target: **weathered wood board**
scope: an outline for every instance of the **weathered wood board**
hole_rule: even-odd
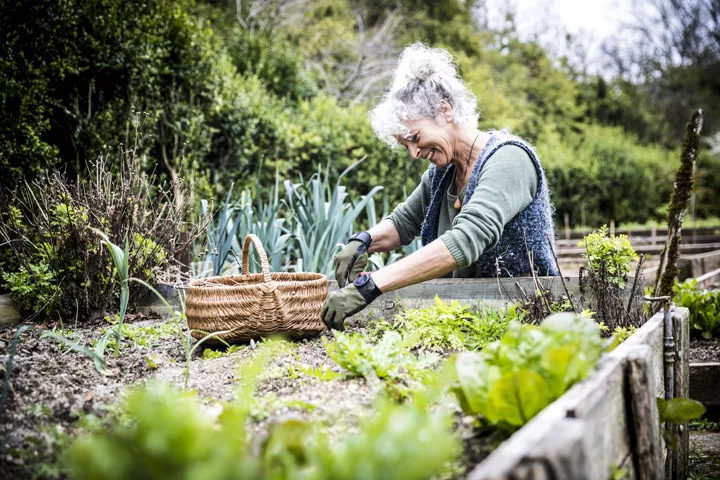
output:
[[[604,356],[595,372],[572,388],[501,445],[484,461],[477,466],[469,476],[472,480],[528,478],[576,478],[606,480],[614,469],[625,468],[630,478],[648,478],[647,473],[660,467],[647,461],[643,464],[636,454],[639,447],[647,455],[651,451],[654,456],[662,444],[657,430],[649,428],[640,436],[636,428],[629,428],[630,422],[634,424],[633,409],[644,408],[646,416],[653,416],[653,405],[646,402],[664,394],[663,346],[664,328],[662,312],[654,316],[632,336],[612,352]],[[543,472],[539,477],[522,477],[517,475],[532,458],[546,467],[581,461],[582,475],[575,477],[562,474],[580,468],[565,467],[555,476]],[[646,371],[646,381],[651,391],[642,404],[638,402],[638,394],[631,396],[628,374],[632,363],[637,368],[644,360]],[[564,430],[568,418],[581,422],[583,434],[581,447],[573,435],[566,437]],[[676,334],[687,333],[687,309],[676,309],[673,314],[677,322]],[[688,362],[684,348],[687,343],[685,336],[675,340],[679,345],[677,365]],[[674,473],[683,475],[683,469],[675,462]],[[677,370],[680,376],[685,374],[681,365]],[[675,461],[682,461],[681,454]]]
[[[9,295],[0,295],[0,327],[12,326],[22,321],[23,318],[19,311],[15,308],[11,300]]]
[[[708,410],[720,410],[720,363],[716,362],[709,362],[705,363],[698,363],[690,364],[690,376],[689,397],[704,404]]]
[[[406,287],[380,296],[362,312],[350,318],[350,322],[369,317],[381,317],[389,319],[404,309],[424,308],[433,305],[437,296],[444,301],[457,301],[462,305],[468,305],[482,301],[492,307],[506,306],[522,300],[536,291],[535,279],[528,277],[514,277],[516,278],[437,279]],[[579,278],[565,276],[565,283],[578,308],[592,308],[591,295],[586,295],[586,305],[580,305],[581,296]],[[538,281],[556,296],[564,295],[566,290],[560,277],[539,277]],[[634,300],[634,308],[642,308],[643,282],[636,286],[636,294]],[[624,303],[628,303],[634,277],[629,277],[626,288],[620,293]],[[329,285],[330,292],[338,289],[337,282],[331,281]]]

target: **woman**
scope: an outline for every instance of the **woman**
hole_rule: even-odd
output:
[[[334,259],[336,277],[341,289],[330,294],[321,312],[327,327],[342,330],[345,318],[359,312],[380,295],[403,287],[450,274],[455,278],[509,276],[520,276],[534,272],[539,275],[557,275],[550,239],[554,239],[552,211],[544,172],[533,149],[521,139],[504,131],[480,131],[477,127],[478,116],[476,99],[460,78],[451,56],[446,50],[429,48],[419,43],[407,47],[402,53],[391,84],[381,101],[369,114],[377,136],[392,146],[403,145],[413,160],[431,163],[420,184],[405,202],[397,206],[390,216],[366,232],[354,234]],[[367,252],[387,252],[408,244],[420,234],[423,248],[398,262],[370,274],[359,275],[367,266]]]

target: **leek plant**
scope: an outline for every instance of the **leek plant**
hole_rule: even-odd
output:
[[[226,196],[224,204],[218,215],[217,219],[213,219],[207,223],[206,230],[208,249],[212,274],[216,276],[222,273],[226,260],[233,248],[233,242],[240,224],[233,221],[234,212],[238,209],[238,202],[231,201],[232,197],[233,186],[231,186]],[[201,209],[204,219],[210,215],[210,209],[207,199],[201,199]]]
[[[115,357],[118,357],[122,334],[122,329],[129,300],[129,250],[127,238],[126,238],[124,250],[112,243],[104,233],[98,230],[94,230],[103,240],[111,255],[116,268],[117,276],[120,283],[121,290],[120,311],[115,332]],[[96,346],[96,352],[102,359],[104,355],[104,350],[108,340],[110,331],[100,339]]]
[[[286,187],[287,203],[296,223],[293,231],[297,244],[295,255],[298,259],[294,269],[301,271],[322,273],[329,276],[333,275],[332,262],[333,258],[353,232],[353,225],[375,194],[384,188],[378,185],[356,202],[350,202],[347,188],[340,183],[343,177],[360,163],[362,159],[344,170],[333,187],[330,182],[329,167],[323,172],[319,169],[307,183],[294,184],[288,180],[284,182]]]

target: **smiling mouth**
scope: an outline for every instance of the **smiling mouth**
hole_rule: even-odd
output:
[[[430,161],[432,160],[434,156],[435,150],[434,148],[431,148],[429,152],[425,155],[425,158]]]

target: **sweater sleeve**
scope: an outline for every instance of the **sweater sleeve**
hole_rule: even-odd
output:
[[[406,201],[399,204],[387,218],[395,227],[400,237],[401,245],[409,245],[420,233],[426,207],[429,203],[430,199],[430,189],[429,170],[425,170],[420,183],[406,200]]]
[[[531,203],[537,191],[538,185],[538,176],[532,158],[521,148],[514,145],[505,145],[499,149],[487,162],[482,171],[476,188],[469,202],[465,205],[454,219],[452,228],[440,237],[452,254],[459,268],[467,267],[476,261],[483,252],[497,245],[506,224]]]

